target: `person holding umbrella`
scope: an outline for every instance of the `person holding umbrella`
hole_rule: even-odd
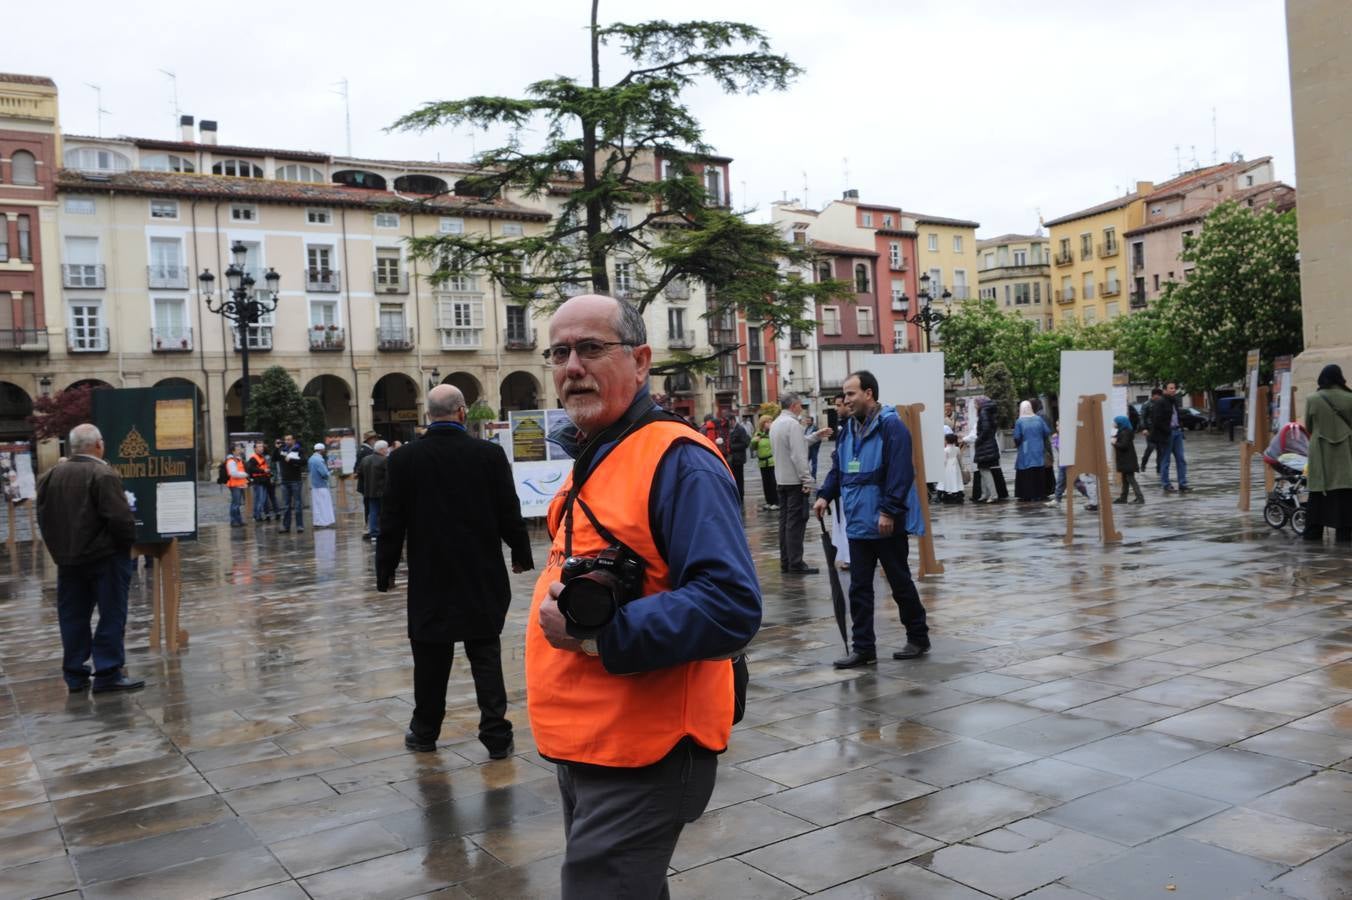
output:
[[[851,418],[841,429],[832,468],[820,490],[812,511],[820,518],[838,495],[847,514],[850,561],[849,599],[852,622],[853,651],[833,663],[839,669],[858,667],[876,662],[873,580],[877,563],[881,563],[907,634],[907,644],[892,657],[899,660],[917,659],[930,651],[926,614],[908,566],[908,541],[906,531],[906,499],[915,483],[911,435],[894,410],[878,402],[878,381],[872,373],[862,370],[849,375],[843,387]]]

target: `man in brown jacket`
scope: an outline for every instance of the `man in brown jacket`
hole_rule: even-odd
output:
[[[37,483],[36,501],[38,522],[44,542],[58,566],[57,589],[58,615],[63,646],[63,674],[71,693],[81,692],[90,684],[89,658],[93,657],[93,692],[136,690],[144,686],[144,681],[128,679],[123,669],[125,659],[124,640],[131,566],[129,551],[135,540],[136,524],[119,476],[104,460],[104,442],[98,429],[92,424],[80,424],[71,431],[69,441],[70,458],[45,473]],[[99,624],[91,637],[91,622],[95,606],[99,612]]]

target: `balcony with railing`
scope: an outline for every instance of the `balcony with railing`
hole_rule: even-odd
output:
[[[441,350],[450,351],[480,350],[483,345],[483,329],[468,327],[443,327],[439,329]]]
[[[1067,252],[1057,253],[1054,258],[1055,265],[1059,267],[1070,266],[1074,261],[1073,253]]]
[[[373,271],[373,281],[374,291],[378,294],[409,294],[409,284],[408,273],[403,270],[395,270],[378,268]]]
[[[151,328],[151,348],[153,352],[161,353],[180,352],[190,352],[193,348],[193,339],[192,329],[187,327],[180,327],[176,328]]]
[[[747,345],[747,361],[754,364],[759,364],[765,362],[765,355],[764,350],[759,344],[753,345]]]
[[[1145,270],[1145,262],[1143,258],[1135,258],[1132,262],[1132,269],[1133,273],[1143,273]]]
[[[49,337],[46,329],[0,329],[0,353],[47,353],[49,349]]]
[[[898,335],[894,335],[893,344],[893,352],[905,352],[907,349],[907,341],[904,335]]]
[[[317,325],[310,328],[309,333],[309,349],[314,352],[338,352],[346,349],[345,330],[337,325]]]
[[[1097,245],[1097,253],[1098,257],[1103,258],[1114,257],[1118,255],[1120,251],[1120,244],[1114,241],[1110,242],[1101,243]]]
[[[711,325],[709,329],[709,341],[711,346],[716,347],[725,347],[737,345],[737,333],[735,328],[728,328]]]
[[[720,375],[712,376],[713,387],[716,393],[735,393],[739,387],[739,375]]]
[[[515,351],[529,351],[537,348],[537,338],[536,331],[533,327],[515,328],[509,327],[506,331],[504,341],[505,349]]]
[[[1094,255],[1092,245],[1082,245],[1080,249],[1079,258],[1083,261],[1092,259]]]
[[[815,393],[816,387],[815,379],[799,377],[796,377],[788,380],[787,389],[792,392],[799,395],[810,395]]]
[[[1121,294],[1121,286],[1120,282],[1109,281],[1104,283],[1099,283],[1099,293],[1101,297],[1115,296]]]
[[[668,347],[672,349],[692,349],[695,345],[695,332],[692,330],[669,330],[668,335]]]
[[[306,291],[311,292],[325,292],[330,293],[339,291],[341,287],[340,271],[327,269],[306,269]]]
[[[971,299],[971,290],[969,286],[965,285],[954,285],[951,290],[952,295],[951,299],[964,301]]]
[[[1132,290],[1129,295],[1129,307],[1132,309],[1144,309],[1147,305],[1147,300],[1145,291],[1141,290]]]
[[[665,297],[669,300],[681,301],[688,300],[690,295],[689,283],[683,279],[675,279],[664,286],[663,291]]]
[[[909,299],[902,296],[893,296],[891,300],[891,310],[895,313],[906,313],[909,309]]]
[[[273,347],[273,325],[255,325],[247,328],[247,340],[249,352],[260,351],[271,351]],[[239,327],[234,329],[234,349],[239,352],[242,347]]]
[[[163,264],[147,266],[148,287],[154,289],[187,289],[189,285],[189,277],[187,267],[176,264]]]
[[[809,338],[806,332],[791,329],[789,337],[790,348],[796,350],[803,349],[807,349],[809,345]]]
[[[110,348],[109,331],[108,327],[74,327],[67,330],[67,350],[72,353],[108,353]]]
[[[414,330],[410,328],[386,326],[377,328],[376,337],[376,347],[378,351],[397,352],[411,351],[414,346]]]
[[[105,266],[101,264],[64,264],[61,266],[63,287],[77,289],[100,289],[106,287]]]
[[[1055,298],[1058,303],[1073,303],[1075,299],[1075,288],[1066,288],[1055,292]]]
[[[904,272],[908,270],[908,262],[904,256],[898,257],[889,257],[889,270],[895,272]]]

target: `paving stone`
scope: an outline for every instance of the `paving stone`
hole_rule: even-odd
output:
[[[978,892],[911,863],[904,863],[866,876],[813,895],[821,900],[985,900],[989,895]]]
[[[695,822],[685,827],[671,862],[671,867],[678,871],[694,868],[719,859],[733,856],[813,830],[813,825],[809,822],[754,801],[749,801],[705,814]]]
[[[1057,804],[1048,798],[984,780],[977,780],[948,788],[880,810],[875,814],[878,818],[947,843],[952,843],[1012,821],[1032,815]]]
[[[1135,731],[1109,737],[1056,755],[1059,760],[1130,777],[1140,777],[1214,749],[1214,745],[1150,731]]]
[[[196,860],[259,847],[260,842],[239,819],[227,819],[207,825],[171,831],[138,839],[134,833],[127,835],[128,841],[77,853],[73,858],[81,879],[86,884],[127,878],[156,871]]]
[[[672,898],[695,900],[718,896],[735,897],[739,900],[789,900],[803,896],[802,892],[736,859],[724,859],[677,874],[667,879]]]
[[[863,817],[812,831],[808,833],[740,856],[742,860],[759,869],[806,892],[816,892],[909,859],[942,846],[938,841],[870,817]]]
[[[1170,836],[1147,844],[1115,858],[1086,868],[1066,879],[1065,884],[1106,900],[1139,900],[1143,897],[1174,896],[1191,900],[1229,900],[1280,875],[1284,867],[1176,836]]]
[[[407,844],[375,823],[368,821],[321,831],[272,843],[268,848],[294,877],[302,877],[408,849]]]
[[[1303,900],[1326,900],[1330,898],[1346,898],[1352,883],[1352,844],[1345,843],[1341,847],[1300,866],[1273,881],[1270,886],[1283,897],[1294,897]]]
[[[1085,867],[1120,854],[1120,845],[1031,817],[937,851],[919,864],[949,878],[1001,898],[1017,897],[1069,875]]]
[[[985,776],[988,780],[1063,802],[1125,782],[1127,778],[1109,773],[1052,759],[1041,759]]]
[[[288,880],[287,873],[266,849],[258,848],[196,860],[149,874],[101,883],[82,889],[86,900],[143,900],[148,897],[166,898],[223,896],[230,892],[240,892]]]
[[[1313,774],[1316,770],[1309,765],[1228,748],[1223,748],[1194,758],[1154,773],[1145,779],[1149,782],[1231,803],[1241,803]]]
[[[1042,814],[1041,818],[1062,826],[1102,837],[1121,844],[1136,845],[1174,831],[1226,808],[1225,804],[1205,798],[1139,782],[1112,787],[1096,793],[1083,796]]]
[[[1335,830],[1245,808],[1239,808],[1214,816],[1184,830],[1183,836],[1239,853],[1287,866],[1297,866],[1349,841],[1349,835]]]
[[[893,758],[891,754],[851,741],[836,739],[817,743],[742,763],[739,768],[787,786],[794,787]]]
[[[875,767],[926,783],[944,787],[967,781],[1035,760],[1036,756],[1022,751],[974,739],[963,739],[946,745],[874,763]]]
[[[827,825],[869,813],[900,802],[934,792],[937,788],[880,769],[864,768],[763,797],[759,802],[819,825]]]
[[[1189,711],[1151,723],[1146,728],[1197,740],[1204,740],[1227,744],[1237,742],[1291,721],[1293,715],[1248,709],[1217,703]]]
[[[1352,833],[1352,775],[1338,772],[1323,772],[1262,797],[1247,804],[1251,808],[1338,830],[1347,833]]]

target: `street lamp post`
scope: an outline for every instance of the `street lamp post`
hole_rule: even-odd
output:
[[[270,267],[264,276],[267,298],[261,298],[255,287],[255,279],[245,268],[248,247],[237,240],[231,247],[232,263],[225,272],[227,285],[218,301],[215,294],[215,276],[206,268],[199,276],[200,292],[210,312],[221,315],[235,323],[241,352],[242,371],[241,404],[242,415],[246,423],[250,396],[249,355],[249,328],[257,324],[262,315],[273,312],[277,307],[280,276]]]
[[[919,278],[920,288],[918,297],[921,307],[916,314],[905,320],[911,324],[917,325],[923,330],[925,337],[925,351],[929,352],[931,348],[931,331],[950,316],[952,294],[945,288],[939,298],[943,301],[945,312],[940,312],[932,307],[933,298],[930,292],[930,275],[924,274]],[[907,300],[903,293],[902,299],[904,304]],[[942,286],[935,284],[936,290]]]

